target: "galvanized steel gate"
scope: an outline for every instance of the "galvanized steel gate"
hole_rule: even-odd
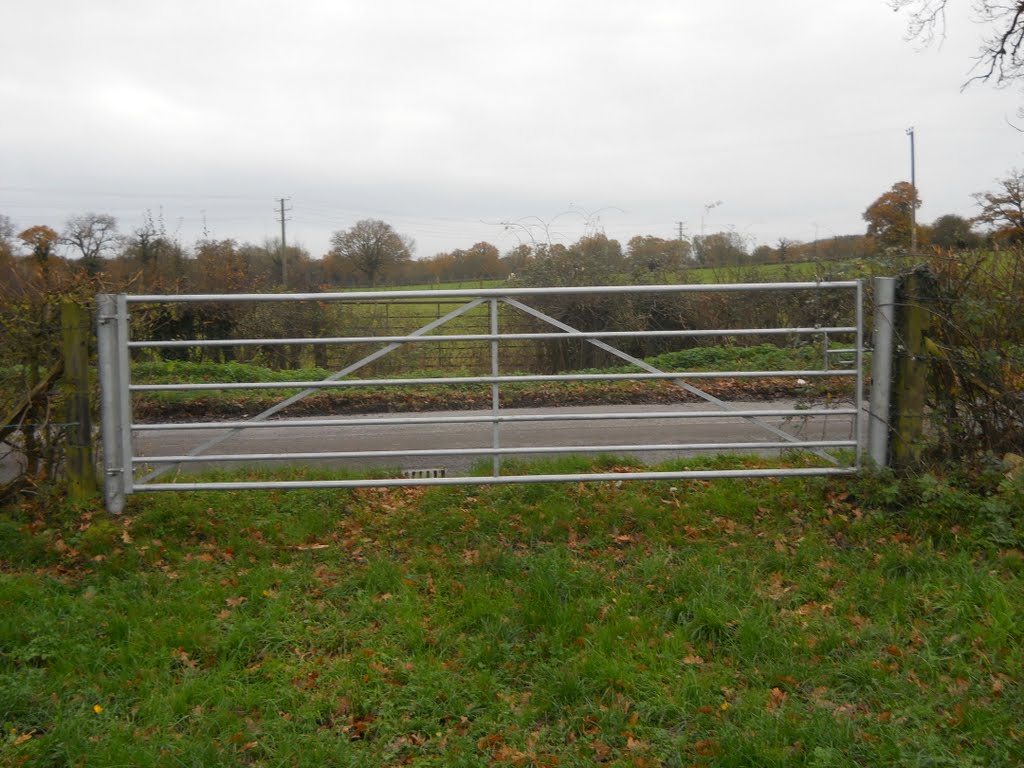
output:
[[[111,512],[121,512],[128,494],[145,491],[522,483],[562,481],[825,475],[850,474],[860,469],[863,428],[863,298],[861,281],[696,285],[667,285],[289,294],[162,295],[102,295],[98,297],[98,334],[106,503]],[[486,412],[373,417],[368,423],[394,428],[470,424],[490,425],[489,447],[443,446],[417,450],[329,450],[312,452],[208,453],[212,448],[248,430],[292,428],[299,430],[366,426],[368,419],[352,417],[300,419],[271,418],[312,393],[348,387],[461,386],[490,385],[490,408]],[[409,333],[390,336],[147,340],[132,333],[132,306],[236,302],[392,302],[409,300],[456,301],[458,307]],[[850,293],[852,314],[845,323],[775,328],[722,328],[652,331],[579,330],[526,303],[530,298],[628,294],[733,293],[762,291]],[[322,381],[138,384],[132,380],[132,351],[286,345],[383,345]],[[663,371],[615,347],[614,342],[641,336],[666,338],[780,336],[822,345],[822,367],[808,370],[718,371]],[[722,470],[637,471],[571,474],[502,474],[501,457],[568,454],[656,454],[737,449],[747,451],[801,450],[813,454],[826,466],[757,468]],[[204,481],[177,474],[171,483],[157,480],[182,466],[216,462],[396,460],[410,457],[490,457],[490,475],[421,472],[405,477],[287,481]],[[681,424],[724,416],[752,423],[773,439],[711,442],[539,445],[503,446],[502,426],[525,424],[676,420]],[[667,380],[703,401],[704,409],[676,408],[645,411],[612,408],[596,413],[513,413],[502,407],[501,387],[526,382],[574,382]],[[217,390],[293,389],[297,393],[255,416],[243,420],[190,423],[143,423],[133,417],[133,398],[150,392]],[[701,390],[699,383],[706,379],[851,377],[854,383],[850,407],[740,407]],[[406,345],[477,341],[490,347],[490,375],[410,378],[352,378],[355,373]],[[499,343],[579,338],[639,370],[625,373],[503,374]],[[138,455],[135,446],[137,436],[185,431],[212,436],[184,453]],[[843,439],[803,439],[784,428],[787,420],[833,419],[849,418],[849,434]],[[499,307],[511,308],[557,329],[523,334],[501,331]],[[488,308],[488,333],[434,333],[477,308]],[[848,458],[842,460],[827,451],[844,448]],[[839,340],[842,350],[831,348],[829,339]],[[835,364],[844,358],[849,367]]]

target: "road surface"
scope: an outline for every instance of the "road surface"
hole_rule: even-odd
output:
[[[784,442],[781,438],[744,418],[730,415],[710,404],[592,406],[502,410],[502,416],[568,416],[577,418],[554,421],[524,421],[500,424],[500,446],[513,448],[651,445],[690,443]],[[358,451],[400,451],[490,449],[493,437],[491,423],[414,425],[384,425],[377,422],[382,418],[488,416],[487,411],[450,411],[415,414],[386,414],[343,417],[359,422],[353,426],[269,427],[240,431],[203,454],[265,454]],[[490,461],[490,456],[412,456],[401,457],[326,459],[306,459],[294,463],[362,469],[370,467],[398,467],[404,469],[444,469],[449,476],[465,474],[473,465]],[[762,420],[803,440],[850,440],[854,435],[852,415],[832,415],[825,417],[766,417]],[[136,433],[134,447],[137,457],[182,455],[225,431],[189,430]],[[624,415],[667,414],[697,410],[723,413],[712,418],[619,418],[611,420],[587,420],[578,417],[615,413]],[[610,450],[617,455],[634,455],[652,464],[680,456],[693,455],[694,451],[642,451]],[[777,401],[769,404],[733,402],[729,406],[742,410],[791,409],[798,407],[795,401]],[[201,463],[180,466],[195,471],[256,463],[272,465],[276,462],[252,461]],[[513,458],[539,458],[541,453],[527,453]]]

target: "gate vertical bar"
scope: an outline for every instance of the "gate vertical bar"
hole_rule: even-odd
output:
[[[118,390],[118,326],[116,320],[116,303],[113,295],[101,294],[97,296],[97,347],[103,454],[103,484],[105,507],[112,514],[120,514],[125,506],[124,477],[126,469],[122,463],[120,412],[120,400]]]
[[[874,279],[874,335],[872,365],[872,379],[869,410],[868,455],[876,467],[881,468],[888,466],[891,390],[896,278],[879,277]]]
[[[864,385],[863,356],[863,328],[864,324],[863,301],[863,280],[857,280],[856,286],[855,311],[856,315],[855,322],[856,329],[855,354],[856,376],[855,385],[854,402],[857,413],[854,423],[855,427],[855,467],[858,472],[861,471],[863,438],[864,432],[863,428],[864,416],[863,407]]]
[[[123,470],[122,481],[125,494],[131,494],[134,487],[133,470],[132,422],[133,420],[130,387],[130,358],[128,344],[130,335],[127,296],[119,293],[116,298],[117,354],[117,391],[119,399],[119,413],[121,464]]]
[[[501,458],[497,451],[500,447],[500,423],[498,419],[500,412],[500,386],[497,382],[492,387],[492,448],[495,452],[492,457],[492,476],[497,477],[501,475]],[[495,338],[491,342],[491,374],[496,377],[500,374],[499,355],[499,341]],[[498,299],[493,297],[490,301],[490,333],[496,337],[498,333]]]

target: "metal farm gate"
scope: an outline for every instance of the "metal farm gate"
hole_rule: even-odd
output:
[[[859,471],[863,428],[863,299],[861,281],[666,285],[284,294],[164,295],[99,295],[98,338],[106,499],[109,511],[121,512],[128,494],[150,491],[521,483],[598,480],[837,475]],[[782,327],[661,327],[605,328],[599,303],[589,327],[579,328],[556,317],[568,303],[645,301],[682,302],[690,295],[714,295],[724,309],[741,294],[805,308],[826,307],[816,322]],[[291,349],[293,362],[303,356],[337,364],[337,373],[312,381],[207,381],[139,383],[135,374],[145,361],[177,356],[245,356],[259,350],[264,355]],[[818,365],[797,370],[661,370],[627,351],[643,344],[678,350],[712,340],[725,344],[774,339],[793,349],[814,349]],[[775,466],[726,469],[645,469],[614,467],[602,472],[524,474],[512,460],[563,455],[626,455],[657,459],[728,451],[753,452],[776,458]],[[144,397],[195,397],[194,392],[295,392],[257,414],[235,419],[176,423],[135,417]],[[527,409],[507,407],[508,395],[534,383],[554,387],[593,386],[592,382],[632,382],[637,386],[662,387],[657,405]],[[291,415],[302,399],[326,393],[385,393],[397,388],[446,393],[447,410],[359,415],[340,405],[310,419]],[[808,387],[823,376],[847,379],[843,401],[752,403],[726,400],[706,390],[710,382],[764,380]],[[356,478],[293,480],[225,478],[213,482],[193,470],[213,467],[325,462],[363,472]],[[175,333],[173,324],[195,304],[218,311],[263,308],[249,327],[261,331],[244,338],[211,338],[215,323]],[[373,334],[329,335],[372,307],[399,307],[415,303],[436,305],[436,316],[427,323],[423,315],[397,334],[379,323]],[[526,347],[568,345],[577,351],[564,369],[541,371],[521,354]],[[755,428],[756,436],[692,438],[697,424],[726,423]],[[437,355],[410,357],[415,372],[441,367],[440,375],[411,375],[384,365],[403,350],[421,350],[433,345]],[[296,306],[315,306],[323,317],[318,334],[294,335]],[[581,363],[580,350],[590,350],[621,367],[596,371]],[[476,351],[472,366],[444,357],[455,348]],[[303,436],[314,435],[316,450],[294,449]],[[776,457],[797,450],[808,460],[784,463]],[[474,409],[458,401],[469,391],[477,392]],[[625,424],[634,426],[631,440],[617,437]],[[406,470],[382,476],[381,464]],[[656,425],[669,439],[649,440]],[[370,438],[387,433],[383,448]],[[665,400],[665,387],[681,396]],[[839,424],[843,434],[825,434]],[[448,444],[462,437],[469,444]]]

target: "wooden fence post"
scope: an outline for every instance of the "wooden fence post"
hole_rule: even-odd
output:
[[[91,325],[89,313],[83,305],[71,300],[64,300],[61,305],[61,313],[63,344],[62,349],[64,363],[65,419],[68,425],[65,437],[65,450],[69,500],[77,502],[85,501],[97,493],[97,481],[92,448],[92,429],[89,398],[89,374],[88,331]]]
[[[894,361],[894,374],[890,409],[891,441],[891,466],[900,471],[920,465],[923,447],[926,401],[928,390],[929,361],[925,341],[932,328],[936,287],[934,275],[925,267],[918,267],[914,271],[901,276],[898,289],[895,332],[897,349]]]

